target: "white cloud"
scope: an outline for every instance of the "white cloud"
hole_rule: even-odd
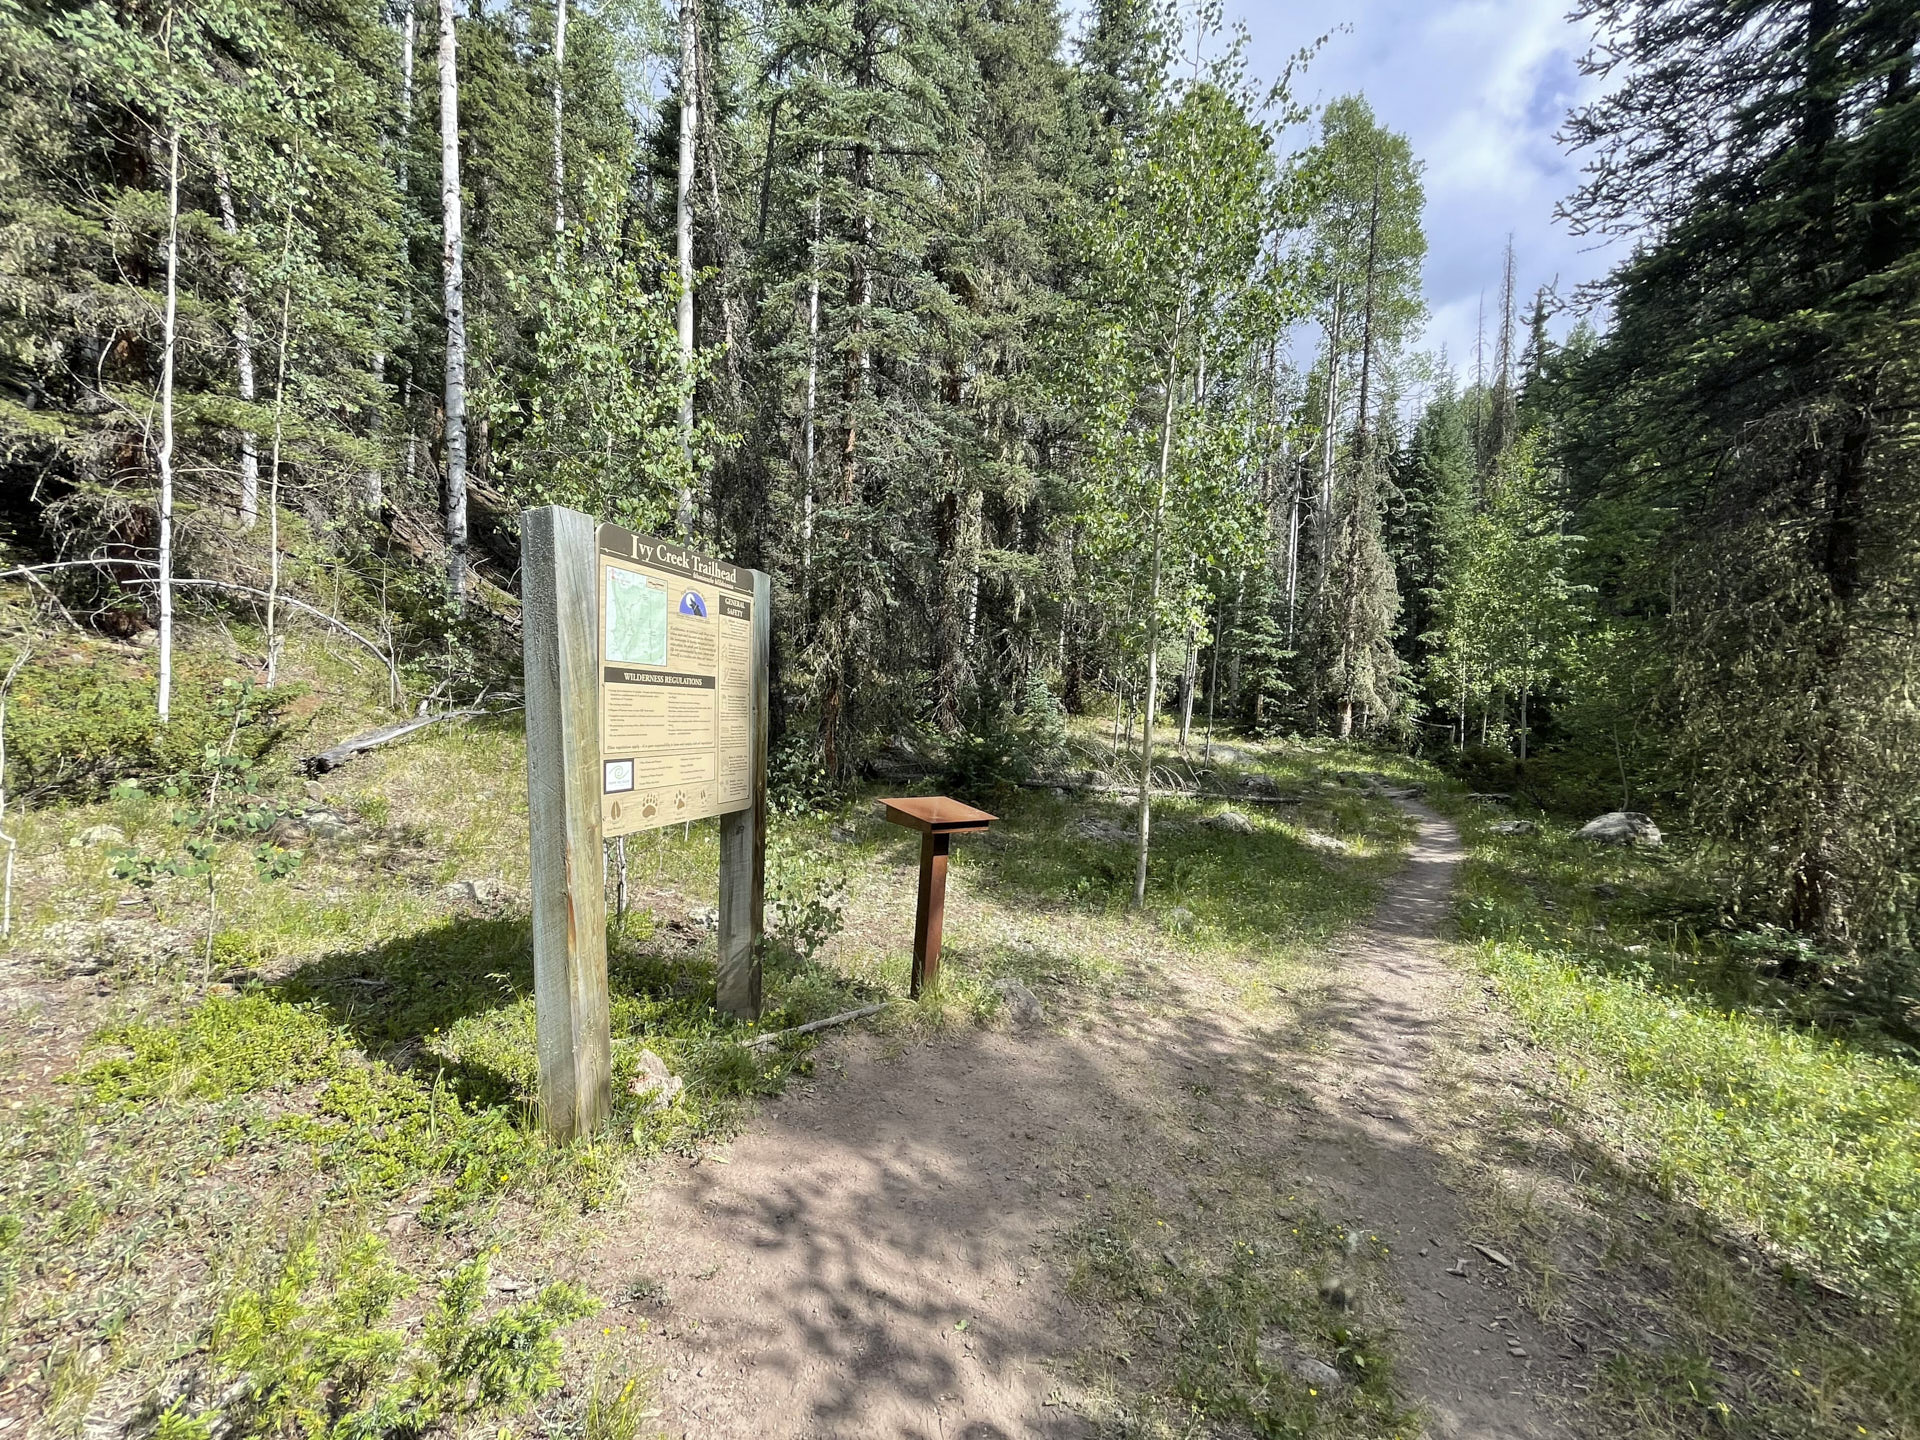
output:
[[[1562,294],[1606,271],[1609,254],[1571,236],[1554,217],[1555,206],[1578,186],[1580,164],[1552,139],[1569,106],[1593,94],[1594,82],[1578,74],[1577,61],[1589,38],[1564,19],[1564,0],[1353,0],[1338,16],[1299,0],[1235,0],[1228,14],[1248,26],[1256,71],[1276,75],[1292,53],[1338,23],[1350,28],[1330,36],[1298,86],[1299,98],[1319,103],[1355,90],[1364,93],[1382,122],[1407,134],[1425,167],[1429,253],[1425,276],[1431,313],[1426,343],[1469,370],[1482,294],[1492,324],[1497,315],[1503,248],[1510,233],[1515,246],[1522,314],[1535,287],[1556,281]]]

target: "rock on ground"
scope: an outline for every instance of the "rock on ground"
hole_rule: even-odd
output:
[[[1230,834],[1247,835],[1253,834],[1255,828],[1248,817],[1236,811],[1228,809],[1206,818],[1202,823],[1208,827]]]
[[[1008,1019],[1015,1028],[1025,1028],[1043,1023],[1045,1018],[1044,1007],[1030,989],[1018,978],[1004,977],[993,982],[993,988],[1001,997]]]
[[[1516,819],[1497,822],[1488,827],[1490,833],[1511,836],[1531,835],[1537,833],[1539,827],[1534,822]]]
[[[663,1110],[670,1107],[684,1088],[684,1081],[672,1073],[664,1060],[649,1048],[641,1051],[638,1057],[638,1070],[629,1087],[631,1093],[640,1098],[645,1109],[652,1111]]]
[[[1577,838],[1596,843],[1631,845],[1652,848],[1662,846],[1662,836],[1659,829],[1649,816],[1638,812],[1617,811],[1606,813],[1588,822],[1577,834]]]
[[[1083,815],[1076,824],[1076,831],[1080,838],[1106,844],[1130,844],[1136,839],[1134,832],[1126,827],[1094,815]]]
[[[1262,1368],[1270,1373],[1285,1373],[1313,1387],[1330,1393],[1337,1392],[1344,1386],[1344,1379],[1333,1366],[1304,1352],[1296,1338],[1284,1329],[1274,1328],[1261,1332],[1257,1342],[1258,1359]]]

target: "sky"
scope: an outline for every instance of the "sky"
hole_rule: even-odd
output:
[[[1382,123],[1407,135],[1425,170],[1427,255],[1425,277],[1430,316],[1425,348],[1445,351],[1458,372],[1470,378],[1479,307],[1483,294],[1490,332],[1498,313],[1503,247],[1512,234],[1522,316],[1536,287],[1550,283],[1569,298],[1578,284],[1603,275],[1619,252],[1573,236],[1554,216],[1555,204],[1578,186],[1581,164],[1553,139],[1569,107],[1597,93],[1597,82],[1580,75],[1577,64],[1589,37],[1565,19],[1568,0],[1326,0],[1227,0],[1229,21],[1242,21],[1250,32],[1253,69],[1264,79],[1276,78],[1294,52],[1337,27],[1296,84],[1296,98],[1316,105],[1354,91],[1364,93]],[[1554,328],[1563,333],[1573,317],[1562,315]]]

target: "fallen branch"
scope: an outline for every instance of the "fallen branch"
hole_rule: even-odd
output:
[[[304,768],[311,774],[324,774],[340,767],[356,756],[401,739],[410,734],[442,722],[474,717],[488,712],[480,709],[467,709],[413,718],[385,726],[349,739],[304,761]]]
[[[742,1042],[743,1048],[765,1048],[783,1039],[811,1033],[874,1014],[892,1005],[905,1003],[896,999],[872,1004],[798,1026],[757,1036]]]

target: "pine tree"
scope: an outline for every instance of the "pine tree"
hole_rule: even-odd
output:
[[[1904,0],[1776,0],[1738,8],[1710,0],[1594,1],[1581,8],[1605,39],[1594,64],[1616,84],[1572,120],[1572,136],[1592,151],[1591,178],[1569,212],[1587,230],[1636,229],[1644,242],[1607,282],[1616,326],[1577,374],[1573,475],[1588,506],[1630,506],[1655,533],[1634,544],[1643,573],[1623,580],[1621,599],[1657,597],[1674,660],[1674,733],[1697,824],[1743,859],[1743,897],[1759,910],[1840,948],[1898,938],[1920,841],[1908,799],[1920,732],[1900,696],[1920,657],[1912,638],[1920,512],[1912,417],[1920,400],[1920,370],[1907,334],[1920,310],[1919,14]]]

